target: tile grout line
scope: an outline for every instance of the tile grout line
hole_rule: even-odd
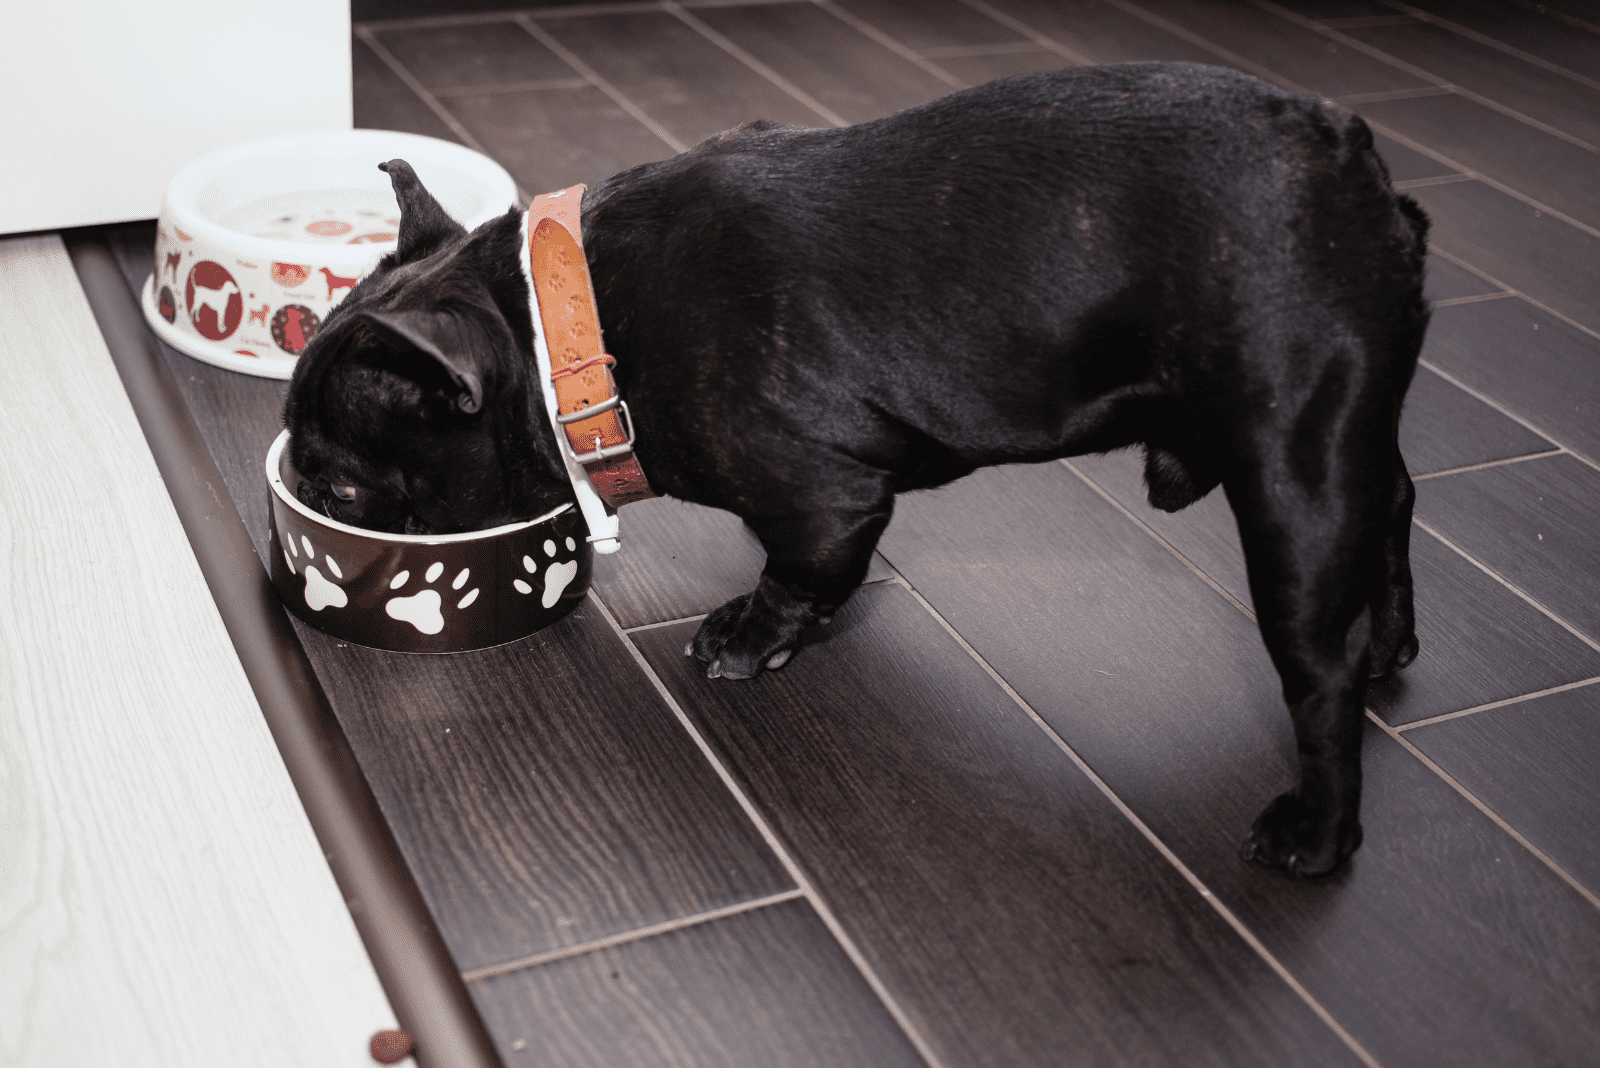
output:
[[[922,50],[919,54],[924,58],[931,59],[962,58],[1022,54],[1039,50],[1044,47],[1033,41],[1014,41],[982,45],[933,47]]]
[[[1464,304],[1479,303],[1507,298],[1516,297],[1520,295],[1510,290],[1455,298],[1446,298],[1433,301],[1429,304],[1429,308],[1441,308],[1458,306]]]
[[[1514,4],[1527,10],[1550,17],[1581,29],[1600,34],[1600,24],[1591,23],[1577,17],[1558,11],[1548,10],[1544,5],[1538,4],[1530,0],[1510,0]]]
[[[1453,94],[1593,153],[1600,154],[1600,147],[1558,128],[1445,79],[1425,69],[1334,29],[1323,25],[1282,7],[1271,0],[1250,0],[1255,6],[1317,33],[1380,62],[1448,90]]]
[[[1430,242],[1429,253],[1435,254],[1493,284],[1501,287],[1508,294],[1519,298],[1534,307],[1569,326],[1595,339],[1600,342],[1600,332],[1575,320],[1561,312],[1552,308],[1523,291],[1517,289],[1449,251],[1433,246]]]
[[[1131,521],[1181,562],[1198,577],[1245,615],[1253,622],[1258,622],[1252,607],[1247,606],[1133,512],[1068,459],[1064,458],[1058,461],[1125,517]]]
[[[943,1068],[942,1062],[872,966],[808,876],[749,795],[667,687],[600,598],[591,591],[588,596],[627,648],[636,664],[645,675],[745,814],[860,974],[929,1068]]]
[[[958,0],[965,6],[981,14],[1000,25],[1023,36],[1049,51],[1079,66],[1095,65],[1095,60],[1061,43],[1017,19],[996,9],[983,0]]]
[[[1321,23],[1337,29],[1351,28],[1382,27],[1415,24],[1416,19],[1398,15],[1389,16],[1363,16],[1317,19]]]
[[[463,981],[471,983],[626,945],[802,898],[805,894],[799,888],[773,894],[653,924],[631,929],[589,941],[462,972]]]
[[[1427,188],[1439,185],[1455,184],[1477,180],[1472,175],[1456,173],[1413,179],[1409,179],[1391,182],[1391,187],[1398,192],[1406,192],[1414,189]]]
[[[1092,768],[1066,741],[988,662],[908,580],[889,564],[897,579],[940,626],[966,651],[969,656],[1068,758],[1224,921],[1358,1058],[1367,1068],[1382,1068],[1379,1063],[1277,958],[1237,916]]]
[[[459,97],[497,95],[522,92],[534,92],[582,88],[591,87],[585,79],[554,79],[535,81],[496,83],[445,88],[433,90],[434,96],[447,99]]]
[[[623,628],[622,633],[629,635],[642,632],[694,621],[703,620],[708,613],[699,614]]]
[[[705,619],[708,613],[701,613],[692,615],[633,626],[623,628],[623,633],[630,635],[647,631],[685,623],[699,621]],[[888,578],[862,583],[856,587],[856,591],[875,588],[894,583],[896,579]]]
[[[1528,63],[1577,82],[1591,89],[1600,90],[1600,82],[1469,28],[1397,0],[1380,0],[1384,5],[1411,16],[1416,20],[1434,25]]]
[[[1413,523],[1432,536],[1531,606],[1595,651],[1600,652],[1600,642],[1590,637],[1507,579],[1435,529],[1426,520],[1413,516]]]
[[[374,34],[363,25],[357,24],[353,31],[384,64],[397,77],[468,147],[492,159],[483,145],[382,43],[377,40]],[[513,183],[520,203],[527,203],[531,198],[518,183]]]
[[[1451,94],[1452,90],[1445,86],[1433,86],[1416,88],[1351,94],[1330,98],[1335,103],[1343,107],[1348,107],[1353,104],[1383,102],[1399,100],[1424,98]]]
[[[921,69],[951,88],[957,90],[968,88],[967,83],[957,78],[929,59],[913,50],[873,25],[840,7],[832,0],[811,0],[812,4],[848,26]]]
[[[1426,766],[1514,840],[1521,845],[1596,909],[1600,909],[1600,897],[1586,887],[1486,804],[1413,744],[1401,731],[1388,724],[1368,709],[1367,717],[1390,737]]]
[[[751,6],[778,6],[798,3],[804,0],[681,0],[684,7],[698,9],[712,9]]]
[[[542,44],[581,76],[654,134],[676,153],[684,152],[687,147],[585,62],[524,13],[514,15],[514,21],[531,36]]]
[[[1561,451],[1592,468],[1600,471],[1600,463],[1564,444],[1530,421],[1512,411],[1504,404],[1466,383],[1428,360],[1419,359],[1418,365],[1437,375],[1494,410],[1544,439]]]
[[[766,64],[687,10],[675,0],[660,0],[659,9],[667,11],[708,41],[735,59],[835,127],[843,127],[851,124]]]
[[[1531,460],[1569,454],[1565,449],[1558,448],[1550,450],[1494,460],[1443,470],[1410,476],[1413,483],[1443,477],[1506,466]]]
[[[1496,709],[1530,701],[1539,698],[1588,686],[1600,682],[1600,675],[1592,678],[1576,681],[1462,710],[1438,715],[1407,723],[1393,726],[1397,732],[1404,733],[1420,727],[1425,727]]]

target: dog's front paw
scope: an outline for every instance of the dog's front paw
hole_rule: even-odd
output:
[[[708,678],[750,679],[765,670],[775,670],[787,663],[794,651],[794,635],[785,635],[786,628],[773,625],[773,621],[763,618],[762,603],[754,594],[744,594],[726,603],[708,615],[694,637],[685,647],[685,656],[693,656],[707,665]]]
[[[1241,847],[1241,859],[1283,869],[1294,878],[1319,876],[1330,873],[1359,848],[1364,834],[1358,820],[1331,820],[1316,813],[1291,791],[1276,798],[1257,818]]]

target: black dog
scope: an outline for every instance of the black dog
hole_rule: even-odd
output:
[[[1301,780],[1256,820],[1243,855],[1303,875],[1326,873],[1357,848],[1363,702],[1367,681],[1415,657],[1408,541],[1413,490],[1397,446],[1398,420],[1429,316],[1422,295],[1426,216],[1394,191],[1364,122],[1333,106],[1230,71],[1185,64],[1132,64],[1067,70],[999,81],[851,128],[822,130],[754,123],[602,182],[583,202],[583,238],[619,388],[632,409],[643,470],[659,492],[738,513],[769,553],[757,588],[709,614],[689,647],[715,677],[747,678],[787,661],[803,628],[829,618],[861,580],[899,492],[943,484],[987,464],[1037,462],[1142,443],[1150,503],[1176,511],[1223,484],[1240,529],[1261,631],[1282,679],[1300,750]],[[535,381],[527,289],[518,267],[520,215],[514,211],[469,235],[445,214],[401,160],[387,165],[403,212],[399,244],[333,313],[299,362],[284,413],[309,500],[342,519],[374,528],[459,532],[530,517],[572,498]]]

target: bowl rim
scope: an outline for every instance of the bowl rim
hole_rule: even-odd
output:
[[[547,522],[576,507],[569,501],[536,518],[482,530],[440,535],[410,535],[375,531],[347,524],[312,510],[290,493],[281,476],[281,460],[290,438],[290,430],[283,429],[267,452],[265,470],[273,494],[297,513],[321,526],[380,542],[404,545],[441,545],[486,540]]]
[[[424,170],[430,160],[449,165],[485,187],[485,209],[474,217],[456,220],[469,231],[512,208],[517,199],[515,181],[501,165],[479,152],[450,141],[402,131],[359,129],[336,129],[268,136],[237,142],[200,155],[186,163],[169,179],[160,219],[193,233],[193,237],[231,253],[257,255],[285,262],[302,263],[313,249],[317,261],[334,265],[365,264],[375,259],[374,252],[391,250],[396,242],[375,242],[362,245],[315,245],[255,236],[223,226],[200,211],[196,199],[204,185],[244,161],[264,156],[294,153],[309,157],[337,148],[353,154],[363,143],[393,142],[395,157],[405,155],[404,145],[427,151],[427,157],[418,156]],[[502,195],[507,207],[498,210],[492,206]]]

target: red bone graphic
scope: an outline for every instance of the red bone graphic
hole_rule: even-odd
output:
[[[165,257],[166,266],[170,272],[173,279],[176,280],[176,273],[181,262],[182,254],[179,252],[170,254]]]
[[[320,269],[327,282],[328,290],[328,299],[332,299],[334,291],[338,289],[355,287],[358,277],[344,277],[333,274],[330,269],[325,267]]]

